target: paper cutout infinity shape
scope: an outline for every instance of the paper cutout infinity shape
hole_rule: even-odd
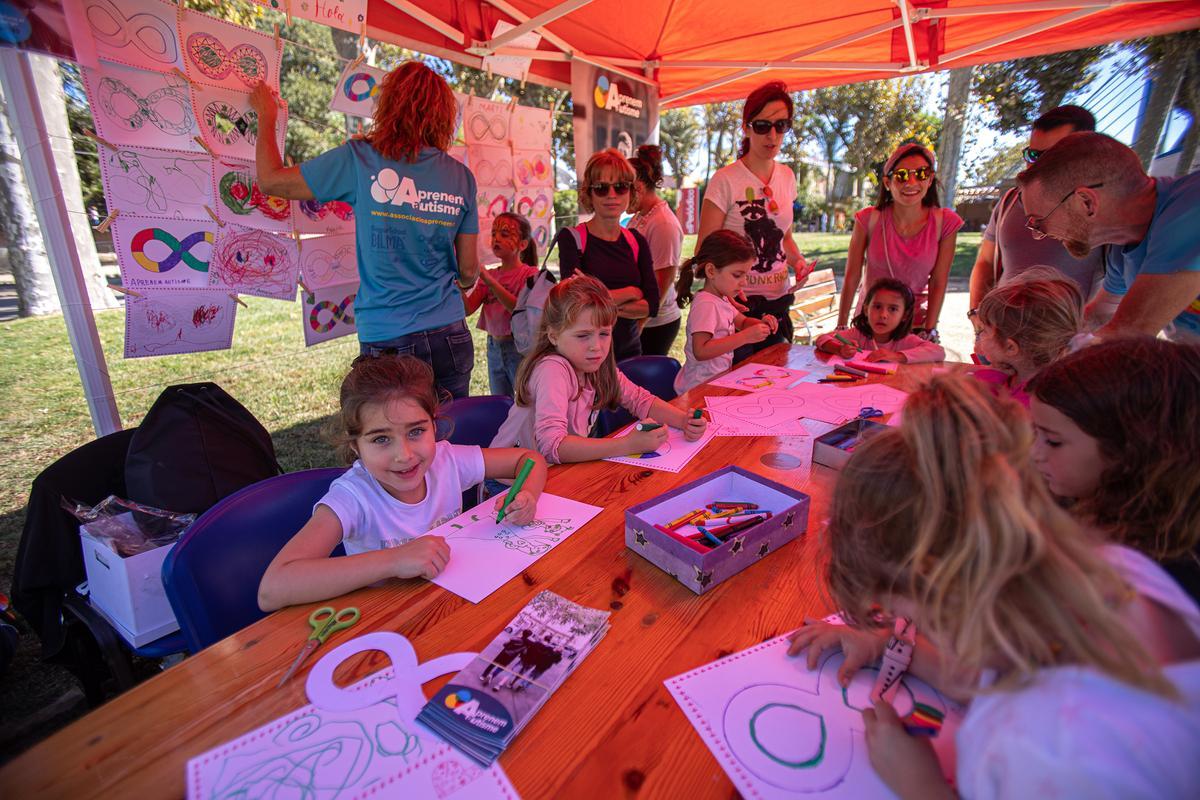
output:
[[[223,80],[231,73],[246,86],[252,87],[261,81],[266,81],[268,70],[266,58],[259,48],[243,43],[228,50],[214,35],[198,32],[190,35],[187,41],[187,52],[193,63],[202,74],[213,80]]]

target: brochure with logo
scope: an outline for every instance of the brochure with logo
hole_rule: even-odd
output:
[[[461,671],[422,708],[417,720],[482,766],[489,766],[609,630],[608,612],[581,606],[548,591],[540,592],[466,668]]]

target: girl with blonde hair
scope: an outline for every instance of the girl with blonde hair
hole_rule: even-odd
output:
[[[886,636],[873,627],[880,615],[915,625],[922,637],[889,645],[913,674],[971,703],[956,737],[956,788],[964,797],[1183,797],[1195,790],[1194,769],[1200,754],[1200,661],[1196,661],[1200,611],[1181,591],[1171,598],[1146,598],[1138,581],[1147,567],[1139,553],[1090,540],[1053,500],[1030,465],[1031,429],[1020,407],[962,376],[941,376],[909,397],[901,426],[883,431],[857,448],[838,480],[826,536],[828,589],[850,626],[808,625],[793,637],[792,653],[807,648],[810,667],[823,650],[840,645],[846,655],[840,679],[884,655]],[[881,699],[863,713],[870,761],[885,782],[902,797],[954,797],[927,742],[908,735],[892,707]]]
[[[431,365],[438,387],[455,397],[466,397],[475,354],[460,293],[472,290],[478,277],[476,183],[468,168],[447,154],[457,122],[457,105],[447,82],[422,63],[409,60],[387,74],[381,84],[373,123],[364,137],[350,141],[296,167],[284,167],[274,135],[280,101],[268,86],[259,83],[251,97],[261,133],[256,142],[256,179],[262,192],[292,200],[347,203],[355,214],[359,287],[354,300],[353,315],[363,353],[408,353]]]

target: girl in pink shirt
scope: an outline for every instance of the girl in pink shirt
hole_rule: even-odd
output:
[[[498,268],[481,270],[479,283],[469,295],[464,295],[465,310],[468,317],[482,307],[477,327],[487,333],[489,388],[493,395],[511,396],[521,358],[514,341],[511,327],[512,313],[520,290],[528,279],[537,274],[538,261],[530,224],[526,218],[513,212],[505,212],[496,216],[491,232],[492,253],[502,260]]]
[[[867,351],[866,361],[891,361],[901,363],[931,362],[945,360],[945,351],[941,346],[911,333],[915,306],[913,291],[902,281],[892,278],[884,278],[875,282],[867,293],[863,311],[856,316],[849,330],[822,335],[816,342],[817,349],[851,359],[861,351]]]
[[[697,440],[704,433],[706,422],[668,404],[628,380],[617,368],[612,350],[612,330],[617,317],[617,308],[605,286],[590,275],[578,274],[559,282],[548,295],[534,348],[523,361],[517,375],[514,404],[491,445],[521,442],[543,454],[550,463],[569,463],[655,451],[667,438],[666,429],[660,426],[652,430],[634,431],[620,438],[588,438],[599,409],[623,407],[638,418],[649,419],[681,429],[688,440]]]

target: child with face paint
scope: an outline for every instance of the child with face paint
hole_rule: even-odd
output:
[[[481,270],[481,281],[469,295],[463,295],[468,317],[482,306],[477,328],[488,333],[487,343],[490,394],[512,396],[516,373],[522,358],[514,343],[511,327],[512,313],[520,290],[526,281],[537,274],[537,254],[530,224],[524,216],[511,212],[504,212],[495,217],[491,231],[492,253],[502,261],[497,268]]]

